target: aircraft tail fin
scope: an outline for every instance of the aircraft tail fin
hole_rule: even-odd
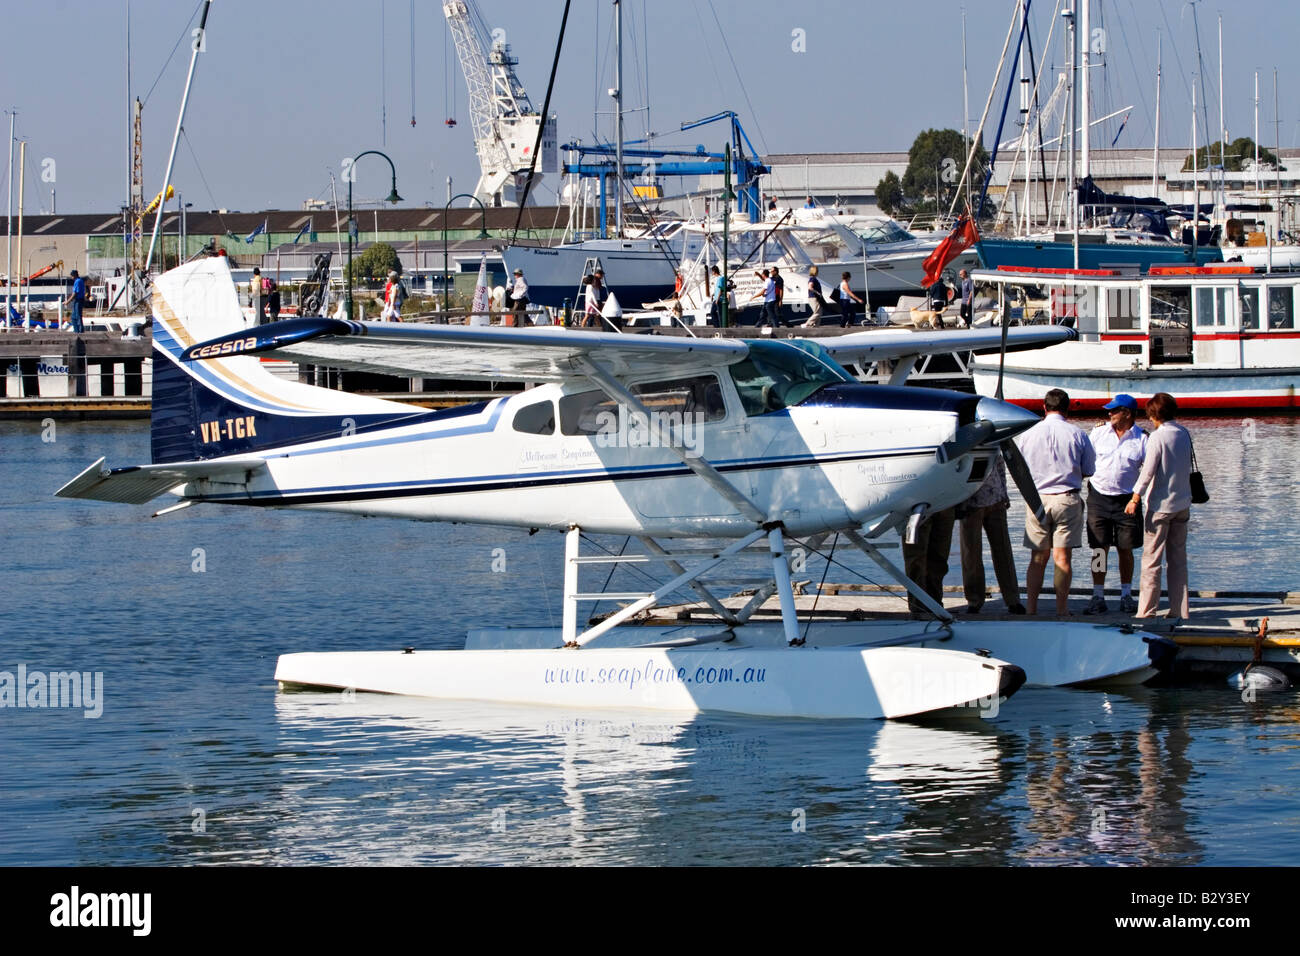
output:
[[[401,404],[289,381],[270,372],[258,356],[234,354],[216,359],[185,361],[181,355],[192,345],[252,327],[240,308],[227,260],[217,256],[188,263],[157,277],[152,303],[153,321],[152,461],[156,464],[256,454],[260,449],[325,439],[428,413]]]

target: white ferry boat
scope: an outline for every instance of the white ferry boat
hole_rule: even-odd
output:
[[[1066,390],[1077,407],[1098,408],[1119,391],[1143,397],[1162,391],[1175,395],[1181,409],[1277,409],[1298,407],[1297,388],[1300,384],[1300,333],[1296,321],[1300,273],[1263,273],[1243,264],[1152,268],[1147,275],[1121,275],[1117,270],[1019,269],[979,270],[972,275],[977,284],[990,286],[1012,323],[1046,322],[1076,326],[1078,339],[1032,352],[1008,353],[1002,371],[1005,400],[1037,409],[1045,392],[1055,386]],[[995,395],[1000,371],[997,353],[974,357],[971,367],[976,390],[982,395]]]

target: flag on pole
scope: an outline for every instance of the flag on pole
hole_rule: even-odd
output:
[[[268,223],[266,219],[264,219],[263,223],[253,230],[244,240],[246,244],[251,244],[256,237],[266,232]]]
[[[489,325],[491,320],[488,311],[489,293],[486,260],[486,254],[482,255],[472,303],[469,324],[474,325]],[[449,292],[451,287],[449,282],[448,287]]]
[[[312,220],[309,218],[300,229],[292,241],[292,244],[296,245],[307,232],[311,230]]]
[[[924,272],[923,285],[928,287],[937,282],[944,268],[963,251],[978,241],[978,234],[972,221],[964,216],[959,218],[951,234],[943,239],[939,244],[923,262]]]
[[[1130,114],[1126,113],[1124,118],[1112,141],[1111,148],[1114,148],[1126,124]]]

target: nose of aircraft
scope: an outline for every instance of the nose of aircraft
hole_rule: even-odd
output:
[[[993,427],[993,434],[986,440],[990,443],[1000,442],[1016,435],[1037,423],[1040,419],[1036,414],[1004,401],[984,396],[977,405],[975,413],[976,421],[990,423]]]

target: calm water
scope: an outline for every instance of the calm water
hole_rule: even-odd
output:
[[[0,423],[1,573],[9,600],[0,629],[0,669],[103,671],[103,717],[85,720],[79,710],[0,709],[0,864],[279,863],[1175,863],[1300,863],[1300,695],[1290,692],[1248,704],[1223,684],[1111,694],[1061,690],[1022,690],[994,720],[939,724],[791,721],[496,707],[377,696],[277,692],[272,676],[278,653],[307,650],[458,646],[472,623],[558,621],[559,535],[206,507],[150,520],[150,507],[55,500],[50,492],[102,454],[114,465],[148,460],[148,430],[141,424],[60,424],[51,444],[36,423]],[[1295,463],[1300,455],[1297,419],[1189,420],[1214,501],[1193,511],[1192,586],[1298,590]],[[492,573],[497,547],[507,570]]]

